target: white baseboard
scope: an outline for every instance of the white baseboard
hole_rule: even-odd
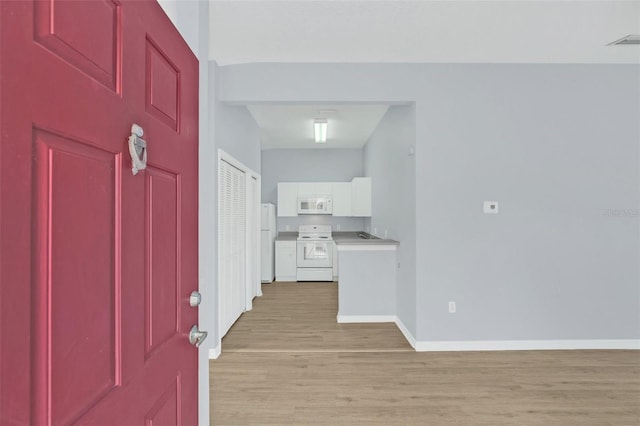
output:
[[[216,346],[216,347],[209,349],[209,359],[217,359],[221,354],[221,341],[219,341]]]
[[[640,350],[640,340],[636,339],[602,339],[580,340],[516,340],[494,341],[417,341],[413,335],[398,317],[395,322],[398,327],[408,342],[417,352],[436,351],[500,351],[523,350],[634,350]]]
[[[494,341],[418,341],[414,347],[418,352],[429,351],[500,351],[523,350],[583,350],[598,349],[621,350],[640,350],[640,340],[630,339],[622,340],[612,340],[602,339],[600,340],[516,340]]]
[[[414,349],[416,349],[416,345],[417,343],[414,336],[411,333],[401,320],[397,317],[396,316],[395,321],[395,322],[397,326],[408,342]]]
[[[337,323],[377,323],[396,322],[396,315],[366,315],[362,316],[358,315],[343,315],[337,314]]]

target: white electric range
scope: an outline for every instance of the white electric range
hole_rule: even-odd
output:
[[[330,225],[300,225],[298,229],[298,234],[296,251],[297,259],[297,281],[333,281],[333,242]]]

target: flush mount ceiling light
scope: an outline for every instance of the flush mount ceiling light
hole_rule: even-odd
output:
[[[627,36],[612,42],[608,44],[609,46],[614,45],[640,45],[640,35],[627,35]]]
[[[316,143],[325,143],[327,139],[327,135],[328,123],[327,119],[321,119],[319,118],[314,120],[314,134]]]

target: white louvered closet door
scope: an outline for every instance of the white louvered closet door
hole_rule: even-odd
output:
[[[233,324],[245,310],[245,299],[246,287],[245,272],[246,268],[245,255],[246,233],[245,226],[246,221],[245,192],[245,173],[232,165],[221,159],[219,171],[220,236],[219,270],[220,282],[220,307],[221,337],[225,335]]]

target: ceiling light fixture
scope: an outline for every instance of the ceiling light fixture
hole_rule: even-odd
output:
[[[640,45],[640,35],[628,35],[624,37],[608,44],[609,45]]]
[[[314,120],[314,127],[315,143],[325,143],[327,139],[328,122],[327,119],[318,119],[320,118]]]

